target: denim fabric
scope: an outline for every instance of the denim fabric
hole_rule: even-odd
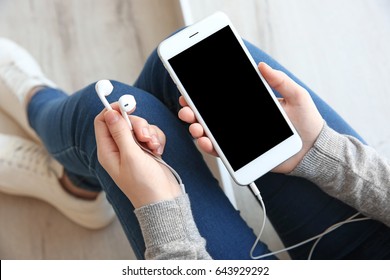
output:
[[[256,238],[252,230],[241,217],[239,212],[234,209],[209,170],[188,132],[188,127],[177,118],[179,92],[154,51],[150,56],[133,87],[113,80],[114,91],[108,98],[109,102],[117,101],[122,94],[133,94],[137,102],[137,108],[134,114],[142,117],[161,128],[168,137],[163,159],[181,175],[190,198],[194,217],[200,232],[207,242],[207,250],[214,259],[250,259],[249,252]],[[143,259],[145,247],[137,219],[133,213],[134,208],[98,162],[93,122],[95,117],[103,108],[92,84],[69,96],[60,90],[51,88],[42,89],[32,99],[28,107],[28,115],[30,123],[42,140],[49,152],[62,164],[73,182],[79,186],[89,190],[104,191],[114,208],[137,258]],[[305,179],[273,173],[269,173],[255,182],[262,193],[269,218],[285,245],[290,246],[318,234],[333,224],[342,221],[357,211],[322,192],[318,187]],[[380,223],[373,221],[366,221],[344,226],[325,237],[318,245],[313,257],[319,259],[380,259],[387,258],[389,254],[389,229]],[[274,68],[282,70],[308,90],[322,115],[329,125],[338,132],[352,135],[363,141],[359,135],[333,110],[319,97],[282,66],[258,48],[247,42],[246,43],[256,62],[264,61]],[[306,259],[313,242],[289,252],[293,259]],[[260,243],[255,251],[256,255],[269,252],[266,244]],[[262,217],[259,213],[259,224]]]

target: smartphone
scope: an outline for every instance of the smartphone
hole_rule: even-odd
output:
[[[197,119],[212,142],[220,158],[235,182],[239,185],[248,185],[272,169],[298,152],[302,147],[302,141],[271,89],[260,73],[257,66],[236,30],[227,16],[221,12],[216,12],[210,16],[189,26],[161,42],[158,47],[158,54],[168,72],[189,105],[194,112]]]

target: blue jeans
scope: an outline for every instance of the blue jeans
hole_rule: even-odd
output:
[[[117,101],[122,94],[133,94],[138,103],[135,114],[160,127],[166,135],[167,141],[163,159],[179,173],[182,178],[191,202],[194,218],[201,234],[207,240],[207,250],[214,259],[248,259],[250,250],[256,238],[252,230],[232,206],[207,166],[188,132],[188,126],[177,118],[179,93],[154,50],[133,87],[113,80],[114,90],[108,98],[109,102]],[[32,99],[28,107],[28,115],[30,124],[40,137],[49,152],[62,164],[73,183],[88,190],[98,191],[103,190],[114,209],[137,258],[143,259],[145,247],[138,222],[133,212],[133,206],[98,162],[93,122],[96,115],[104,108],[95,92],[94,83],[69,96],[59,89],[45,88],[38,92]],[[322,192],[316,185],[304,179],[280,174],[268,173],[255,182],[260,189],[266,206],[268,216],[285,246],[290,246],[318,234],[333,224],[339,222],[357,212],[352,208]],[[323,259],[385,259],[389,257],[390,247],[390,229],[378,222],[370,220],[343,226],[321,240],[312,258]],[[331,108],[304,84],[277,62],[255,46],[246,42],[249,49],[256,62],[264,61],[276,69],[280,69],[308,90],[322,115],[330,127],[341,133],[352,135],[362,140],[358,134]],[[293,259],[306,259],[313,242],[288,252]],[[256,255],[270,252],[266,244],[260,243],[255,251]],[[259,224],[262,217],[259,213]]]

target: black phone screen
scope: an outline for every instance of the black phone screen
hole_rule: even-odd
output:
[[[217,142],[235,172],[236,171],[294,134],[276,105],[234,34],[230,27],[227,26],[170,59],[169,62]]]

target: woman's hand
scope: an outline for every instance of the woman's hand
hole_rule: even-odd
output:
[[[118,186],[130,200],[135,208],[160,201],[173,199],[181,194],[181,189],[172,173],[163,165],[159,163],[150,155],[141,149],[133,138],[136,137],[139,143],[150,150],[159,157],[162,154],[166,140],[164,134],[157,126],[151,125],[144,119],[136,116],[130,116],[134,132],[134,136],[120,113],[118,104],[114,103],[112,106],[114,110],[108,111],[105,109],[96,117],[94,122],[97,147],[98,160],[103,167],[109,174]]]
[[[324,121],[307,91],[296,83],[283,72],[273,69],[265,63],[260,63],[258,66],[261,73],[271,87],[280,93],[283,98],[279,98],[280,103],[297,130],[303,142],[303,146],[300,152],[273,169],[274,172],[283,173],[289,173],[297,166],[307,152],[313,145],[324,125]],[[190,133],[197,141],[199,147],[207,153],[218,156],[209,138],[206,136],[202,126],[197,121],[193,112],[188,106],[183,97],[180,97],[179,101],[182,107],[178,114],[179,118],[184,121],[191,124],[189,128]]]

